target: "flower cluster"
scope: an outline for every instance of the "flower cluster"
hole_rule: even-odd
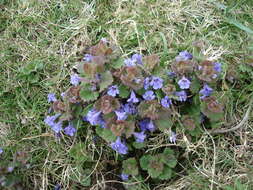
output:
[[[106,140],[108,146],[119,154],[126,157],[132,151],[139,147],[145,148],[146,141],[157,133],[166,135],[169,143],[175,144],[178,137],[177,133],[184,131],[192,135],[198,135],[202,124],[216,124],[223,119],[223,106],[219,101],[219,97],[215,85],[222,71],[222,64],[205,60],[201,62],[194,61],[193,55],[187,51],[183,51],[178,54],[169,68],[162,68],[160,73],[156,72],[154,68],[160,67],[159,58],[157,55],[144,56],[139,54],[134,54],[129,58],[122,59],[119,55],[114,55],[114,49],[107,40],[102,39],[97,45],[91,47],[84,56],[83,60],[77,67],[77,72],[70,76],[71,87],[65,92],[61,94],[61,98],[57,99],[55,94],[52,93],[48,94],[48,102],[52,104],[52,108],[56,114],[51,116],[47,116],[44,121],[57,134],[64,133],[72,137],[76,134],[77,130],[75,126],[76,121],[80,120],[86,124],[100,130],[105,131],[108,136],[97,134]],[[164,172],[174,167],[150,158],[148,162],[150,166],[156,168],[161,180],[169,178]],[[126,169],[120,176],[122,180],[127,181],[131,175],[135,175]],[[164,159],[162,153],[156,158]],[[147,168],[148,172],[153,172],[151,168]],[[151,173],[154,178],[159,177]],[[166,154],[171,154],[169,149]]]

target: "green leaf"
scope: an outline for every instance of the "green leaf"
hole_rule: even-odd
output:
[[[83,109],[82,114],[84,116],[86,116],[89,111],[91,110],[94,105],[95,104],[90,104],[88,105]]]
[[[157,90],[155,93],[158,99],[159,102],[163,97],[163,93],[162,90]]]
[[[253,30],[250,28],[235,20],[236,19],[228,18],[227,22],[231,24],[244,31],[252,35],[253,35]]]
[[[84,186],[86,186],[86,187],[91,185],[91,177],[88,175],[92,172],[89,169],[85,170],[84,170],[80,167],[76,167],[78,168],[73,168],[71,171],[70,175],[69,175],[71,180],[72,180],[79,183]]]
[[[200,88],[201,88],[201,85],[199,79],[197,77],[193,77],[190,88],[191,92],[195,94],[196,93],[198,93]]]
[[[143,143],[133,142],[132,144],[134,148],[139,149],[144,149],[142,148],[146,147],[146,143],[144,141]]]
[[[113,83],[113,79],[112,75],[110,71],[105,71],[107,72],[101,73],[101,81],[99,85],[100,89],[100,93],[101,92]]]
[[[128,87],[124,85],[120,85],[119,88],[119,95],[121,98],[125,98],[129,97],[130,91]]]
[[[109,65],[111,66],[115,69],[118,69],[122,67],[123,65],[124,67],[124,58],[120,58],[118,59],[114,61],[112,61],[114,62]]]
[[[96,133],[102,138],[106,141],[108,142],[112,142],[116,140],[117,137],[113,134],[111,130],[105,128],[97,127],[96,128]]]
[[[123,173],[130,175],[138,175],[139,171],[138,170],[137,162],[135,158],[130,158],[128,159],[123,161]]]
[[[172,127],[173,123],[171,120],[171,118],[162,118],[164,119],[159,119],[154,121],[155,125],[156,126],[160,129],[159,130],[163,131],[167,129],[170,129]]]
[[[152,157],[151,155],[145,155],[141,157],[140,161],[140,165],[143,170],[148,170],[149,162]]]
[[[165,166],[162,172],[158,177],[159,179],[164,180],[170,179],[172,176],[172,169],[170,167],[166,166]]]
[[[149,167],[148,170],[148,172],[152,178],[156,178],[160,175],[162,174],[163,170],[160,170],[156,168]]]
[[[97,99],[99,95],[99,93],[95,91],[91,91],[91,85],[89,84],[85,84],[83,85],[82,86],[82,87],[80,91],[80,95],[81,99],[85,102],[93,101]]]
[[[33,72],[35,72],[39,70],[42,70],[44,66],[42,62],[40,61],[36,61],[29,63],[20,69],[20,73],[24,75],[28,75],[32,73]]]
[[[79,162],[84,162],[89,160],[91,159],[89,155],[86,150],[85,145],[84,143],[79,143],[75,145],[70,149],[69,154],[75,161],[81,163]]]
[[[172,149],[168,148],[166,148],[163,153],[161,161],[168,166],[172,168],[174,168],[177,164],[177,160],[174,154],[174,151]]]

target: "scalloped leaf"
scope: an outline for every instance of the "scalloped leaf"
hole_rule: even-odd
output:
[[[150,155],[145,155],[141,157],[140,161],[140,165],[143,170],[148,170],[149,166],[149,161],[151,160],[152,156]]]
[[[159,130],[163,131],[167,129],[170,129],[173,125],[173,123],[170,118],[165,118],[163,119],[159,119],[154,121],[155,125],[156,126],[160,129]]]
[[[128,87],[124,85],[120,85],[119,88],[119,95],[121,98],[125,98],[129,97],[130,93],[130,91]]]
[[[155,54],[154,54],[152,55],[151,55],[143,57],[143,61],[145,69],[147,69],[150,73],[160,61],[159,56]]]
[[[96,133],[103,139],[107,142],[110,143],[108,142],[113,142],[115,141],[117,137],[113,134],[111,130],[105,128],[97,127],[96,129]]]
[[[124,66],[124,58],[120,58],[116,60],[111,63],[110,66],[111,66],[115,69],[119,69]]]
[[[108,72],[101,73],[101,81],[99,85],[100,89],[100,93],[101,92],[113,83],[113,77],[110,71],[106,71]]]
[[[90,84],[87,84],[83,85],[80,91],[80,98],[85,102],[93,101],[97,99],[99,97],[99,93],[97,91],[93,91],[91,90],[91,86]]]
[[[130,175],[138,175],[139,171],[138,170],[137,162],[135,158],[130,158],[128,159],[123,161],[123,173]]]
[[[172,176],[173,171],[172,170],[170,167],[166,166],[165,166],[163,171],[162,174],[161,174],[157,177],[162,180],[166,180],[171,178]]]

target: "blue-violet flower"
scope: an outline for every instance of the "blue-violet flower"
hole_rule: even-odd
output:
[[[127,174],[122,173],[121,176],[120,176],[123,181],[127,181],[129,177],[129,175]]]
[[[77,131],[75,127],[71,124],[68,125],[68,126],[64,128],[64,133],[70,136],[74,136],[74,135],[76,132]]]
[[[151,90],[147,91],[143,94],[143,96],[142,97],[146,100],[151,100],[155,99],[155,95],[153,91]]]
[[[70,83],[75,86],[77,86],[79,83],[81,78],[77,75],[79,74],[74,73],[76,74],[71,75]]]
[[[161,105],[165,108],[169,108],[172,103],[171,99],[167,96],[165,96],[165,97],[161,99]]]
[[[156,89],[161,89],[163,86],[163,79],[162,79],[159,77],[157,77],[153,76],[151,81],[150,84],[153,88],[153,89],[158,90]]]
[[[175,94],[179,99],[179,101],[183,102],[187,100],[187,95],[185,91],[177,91],[179,92],[175,92]]]
[[[213,89],[206,84],[204,84],[204,87],[198,92],[204,96],[199,97],[202,99],[208,96],[210,96],[213,91]]]
[[[130,98],[126,101],[129,102],[134,103],[138,103],[139,101],[139,100],[136,96],[134,92],[135,91],[131,91],[131,93]]]
[[[49,93],[47,97],[48,99],[49,104],[50,102],[54,102],[57,101],[57,100],[54,93]]]
[[[148,131],[153,132],[155,129],[155,124],[154,126],[153,121],[148,118],[141,120],[139,123],[141,130],[143,131],[150,130]]]
[[[107,92],[107,94],[114,97],[118,94],[119,94],[119,90],[117,85],[114,85],[110,87],[109,88]]]
[[[183,78],[178,81],[178,85],[179,85],[181,89],[189,89],[191,83],[187,78],[183,77],[181,77]]]
[[[143,143],[146,137],[145,131],[144,131],[137,133],[138,132],[134,132],[133,135],[135,136],[136,140],[136,142],[141,143]]]
[[[110,144],[111,148],[120,154],[127,154],[128,152],[128,147],[123,143],[121,141],[120,137],[117,137],[117,140],[114,142],[113,142]]]

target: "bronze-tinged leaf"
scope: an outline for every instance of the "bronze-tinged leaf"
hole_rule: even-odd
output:
[[[162,88],[162,90],[167,96],[175,94],[173,93],[176,92],[176,88],[175,85],[171,84],[167,84],[163,86],[165,87]]]
[[[126,136],[126,138],[130,138],[134,132],[135,130],[135,122],[133,121],[126,121],[126,125],[124,133]]]
[[[196,128],[195,121],[189,116],[184,116],[183,119],[182,124],[183,122],[184,127],[188,130],[194,130]]]
[[[93,64],[104,65],[106,61],[106,60],[105,56],[93,56],[91,61]]]
[[[83,69],[85,74],[89,76],[94,78],[95,74],[103,73],[105,71],[105,67],[104,64],[97,63],[93,62],[87,62],[83,64]]]
[[[154,68],[160,61],[159,56],[155,54],[151,55],[143,57],[142,61],[143,61],[144,66],[150,73]]]
[[[178,62],[174,62],[171,66],[172,70],[173,71],[178,74],[181,75],[182,75],[193,72],[194,68],[194,64],[195,66],[194,62],[190,61],[182,61]]]
[[[144,77],[142,75],[142,71],[137,67],[131,66],[133,67],[124,67],[121,72],[120,78],[123,84],[135,90],[138,90],[142,88],[143,87]]]
[[[110,128],[114,135],[116,136],[120,136],[124,133],[126,125],[126,121],[116,121],[116,122],[112,124]]]
[[[197,75],[199,79],[207,82],[211,82],[216,80],[216,77],[213,77],[218,74],[216,71],[215,71],[213,62],[207,60],[205,61],[204,61],[200,63],[199,62],[198,68]]]
[[[156,170],[161,172],[162,170],[163,172],[164,166],[164,165],[160,160],[159,156],[154,156],[154,158],[152,158],[149,162],[149,167]]]
[[[73,86],[69,88],[66,93],[66,96],[65,96],[69,102],[74,103],[76,103],[81,102],[80,93],[80,91],[81,87],[79,86]]]
[[[52,104],[54,105],[52,106],[54,111],[57,112],[62,112],[66,111],[66,105],[61,101],[56,101]]]
[[[79,86],[72,86],[72,88],[71,86],[67,92],[67,95],[73,97],[71,96],[79,97],[80,95],[80,91],[81,87]]]
[[[101,97],[95,104],[95,108],[98,110],[102,111],[104,115],[105,114],[108,114],[117,109],[119,109],[120,105],[119,101],[115,98],[111,96],[107,95],[105,95]]]
[[[220,104],[218,102],[215,97],[214,97],[210,96],[212,97],[207,97],[202,100],[207,103],[207,109],[212,112],[215,113],[222,113],[223,111],[223,106]]]
[[[112,54],[112,49],[109,47],[107,45],[104,41],[100,41],[97,45],[92,46],[89,50],[89,54],[93,55],[94,56],[103,56]]]
[[[126,137],[127,138],[131,137],[134,132],[135,128],[135,123],[133,121],[129,121],[125,120],[126,121],[118,120],[111,120],[111,121],[110,125],[107,125],[116,137],[117,136],[122,136],[124,133]]]
[[[149,119],[153,120],[159,119],[159,113],[161,109],[161,105],[155,100],[150,100],[152,101],[142,101],[138,107],[138,111],[141,117],[144,118],[151,118]]]

